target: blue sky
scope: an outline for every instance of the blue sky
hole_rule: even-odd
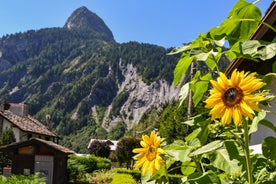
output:
[[[167,48],[180,46],[184,43],[191,41],[197,37],[199,33],[204,33],[211,28],[220,24],[220,22],[226,18],[228,13],[238,0],[146,0],[57,0],[6,0],[1,2],[0,9],[0,23],[1,21],[0,37],[7,34],[11,34],[19,32],[24,32],[31,29],[36,30],[41,28],[62,27],[68,18],[74,10],[82,6],[86,6],[91,11],[101,17],[113,33],[115,40],[120,43],[124,42],[135,41],[143,43],[149,43],[159,45]],[[264,14],[267,9],[273,0],[261,0],[257,4]]]

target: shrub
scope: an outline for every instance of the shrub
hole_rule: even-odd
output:
[[[9,177],[1,176],[0,174],[0,183],[3,184],[45,184],[45,178],[41,178],[37,175],[23,176],[25,175],[12,175]]]
[[[114,177],[111,183],[109,184],[137,184],[137,183],[133,178],[131,175],[127,174],[123,174],[115,173]]]
[[[93,176],[91,181],[95,183],[102,183],[102,184],[106,183],[110,183],[112,180],[114,176],[114,170],[109,170],[107,171],[97,171],[93,172]]]
[[[96,170],[109,170],[111,167],[111,162],[110,160],[105,158],[97,157],[95,155],[83,156],[71,155],[69,159],[68,160],[68,168],[70,175],[70,181],[74,181],[74,182],[78,181],[82,181],[85,177],[86,179],[85,174],[87,173],[91,173]]]
[[[121,174],[127,174],[132,176],[137,182],[140,181],[141,177],[141,171],[137,170],[123,169],[118,169],[117,168],[116,173]]]

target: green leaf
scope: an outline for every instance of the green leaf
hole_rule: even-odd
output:
[[[192,138],[196,138],[199,134],[201,132],[202,128],[198,128],[194,130],[192,130],[194,131],[187,136],[185,138],[186,141],[190,141]]]
[[[207,144],[196,150],[189,155],[191,156],[195,156],[200,155],[214,151],[221,147],[222,147],[223,143],[223,141],[219,140],[215,141],[214,141]]]
[[[276,138],[274,137],[273,137],[269,136],[271,137],[266,137],[263,142],[262,145],[262,149],[263,155],[267,158],[274,160],[276,160]]]
[[[212,29],[208,33],[214,38],[220,38],[220,39],[225,36],[226,38],[229,42],[230,46],[234,45],[237,42],[242,42],[248,39],[256,29],[262,17],[260,9],[253,4],[247,2],[243,0],[239,0],[235,5],[229,13],[228,15],[228,19],[222,22],[220,26]]]
[[[188,145],[193,148],[197,148],[201,146],[202,145],[199,139],[197,138],[193,138],[188,141]]]
[[[187,176],[195,172],[197,166],[195,162],[183,162],[181,166],[181,171],[183,175]]]
[[[240,42],[236,42],[232,47],[229,47],[231,48],[223,53],[230,59],[233,60],[239,57],[241,57],[242,53],[241,55],[242,51],[241,50],[241,45],[240,47],[241,43]]]
[[[196,141],[191,139],[193,139],[197,138],[200,142],[201,145],[205,144],[207,142],[208,138],[209,131],[208,126],[210,122],[210,119],[204,119],[204,120],[200,122],[198,120],[199,120],[200,120],[200,118],[199,116],[197,121],[198,121],[198,123],[196,124],[200,125],[200,127],[196,129],[191,133],[187,136],[186,135],[185,139],[188,143],[192,141]]]
[[[182,183],[195,184],[221,184],[221,182],[219,178],[216,173],[212,172],[214,171],[209,170],[209,171],[203,173],[201,172],[194,173],[188,176],[189,177],[185,177],[182,179]]]
[[[206,114],[203,113],[201,114],[199,114],[191,118],[191,120],[188,120],[184,122],[181,123],[184,124],[191,126],[194,126],[196,124],[200,124],[198,123],[206,121],[206,117],[204,115]]]
[[[220,46],[218,47],[223,47],[225,43],[225,38],[221,38],[223,39],[217,40],[214,41],[215,45]]]
[[[232,150],[224,148],[219,148],[221,149],[217,149],[213,154],[209,155],[210,164],[215,167],[231,175],[236,175],[234,176],[241,175],[242,171],[242,165],[240,164],[240,160],[237,159],[232,156],[233,155]],[[233,156],[236,157],[236,156],[237,155]]]
[[[192,159],[189,156],[190,153],[192,148],[191,148],[184,143],[183,141],[178,140],[174,142],[173,143],[168,145],[162,148],[168,153],[168,154],[174,158],[174,160],[184,162],[189,161]]]
[[[275,132],[276,132],[276,128],[273,123],[269,121],[264,119],[265,120],[260,121],[259,123],[269,128]]]
[[[179,108],[187,98],[190,90],[189,89],[189,83],[187,83],[183,86],[182,86],[180,91],[179,98],[180,101]]]
[[[142,176],[141,177],[141,183],[144,184],[149,184],[148,180],[152,177],[151,176],[148,171],[147,173],[146,171],[146,174]]]
[[[195,57],[189,57],[191,56],[187,55],[183,57],[181,57],[181,58],[178,62],[174,71],[174,85],[176,86],[181,80],[183,76],[184,75],[191,64],[194,58]]]
[[[247,40],[249,41],[245,41],[242,47],[242,50],[243,54],[249,56],[253,58],[259,58],[263,60],[267,60],[273,58],[276,54],[276,45],[275,41],[271,43],[270,42],[266,42],[261,40]]]
[[[200,102],[205,93],[208,89],[208,87],[209,83],[212,78],[211,74],[209,73],[201,77],[200,75],[201,73],[202,72],[198,71],[197,72],[190,83],[191,90],[193,91],[193,102],[195,106]]]
[[[258,130],[258,126],[259,122],[265,118],[266,114],[267,113],[263,110],[264,111],[259,112],[257,116],[255,116],[250,127],[249,131],[249,135],[257,131]]]
[[[169,55],[172,55],[181,53],[187,50],[188,48],[189,50],[190,45],[186,45],[179,47],[175,48],[171,51],[167,54]]]
[[[208,67],[209,68],[213,71],[214,69],[217,65],[218,61],[219,61],[222,54],[221,52],[217,53],[215,54],[217,55],[212,54],[211,53],[205,62]]]

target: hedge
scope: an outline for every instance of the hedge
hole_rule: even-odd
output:
[[[125,174],[115,173],[114,177],[111,183],[109,184],[137,184],[137,183],[133,177],[131,175],[127,174]]]

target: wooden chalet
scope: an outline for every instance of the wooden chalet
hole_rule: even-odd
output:
[[[1,105],[0,110],[0,133],[1,133],[10,128],[12,128],[16,141],[16,142],[28,140],[31,138],[38,138],[46,140],[50,140],[57,143],[59,138],[59,136],[52,131],[51,131],[50,127],[48,127],[28,114],[28,105],[24,103],[17,104],[11,103],[5,103]]]
[[[55,143],[51,141],[47,141],[42,139],[36,138],[31,138],[31,139],[19,142],[14,143],[0,147],[0,152],[6,152],[11,155],[12,159],[11,174],[24,175],[28,175],[32,174],[39,173],[41,177],[46,177],[46,184],[67,184],[68,180],[67,165],[68,155],[76,153],[69,149]]]

